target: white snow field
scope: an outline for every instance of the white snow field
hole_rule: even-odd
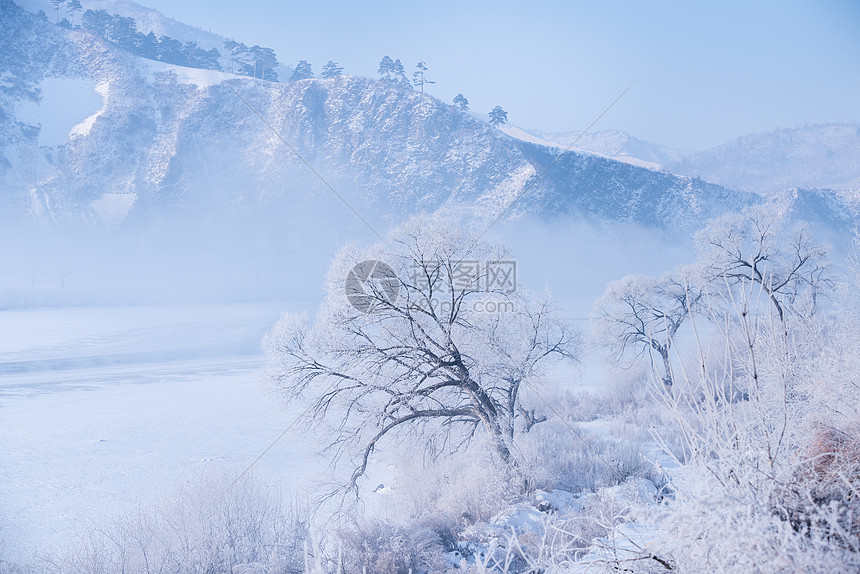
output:
[[[284,308],[276,305],[231,304],[190,307],[145,307],[12,310],[0,311],[0,520],[0,544],[8,558],[30,558],[34,553],[63,547],[88,522],[113,517],[142,505],[153,504],[188,480],[198,480],[208,472],[240,474],[294,420],[264,383],[260,339]],[[312,452],[287,435],[253,468],[256,476],[281,483],[300,498],[306,480],[314,479]]]

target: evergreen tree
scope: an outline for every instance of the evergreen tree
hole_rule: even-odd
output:
[[[136,23],[133,18],[116,15],[112,15],[109,20],[109,24],[105,38],[110,41],[124,48],[133,50],[137,34]]]
[[[179,41],[168,36],[161,36],[159,39],[159,54],[158,59],[163,62],[183,66],[188,64],[183,44]]]
[[[293,73],[288,81],[295,81],[313,78],[311,66],[308,62],[304,60],[300,60],[296,66]]]
[[[241,70],[243,65],[247,64],[249,53],[246,45],[232,40],[227,40],[224,44],[225,49],[229,51],[231,56],[231,73],[242,74]]]
[[[408,79],[406,75],[404,67],[399,58],[392,63],[392,78],[395,82],[411,86],[411,84]]]
[[[490,124],[498,128],[501,125],[507,123],[507,112],[502,109],[501,106],[495,106],[489,113],[490,120]]]
[[[83,9],[81,4],[79,0],[69,0],[66,2],[71,21],[74,22],[75,16],[76,14],[81,13]]]
[[[322,72],[322,78],[329,79],[338,77],[342,75],[343,68],[339,66],[336,62],[329,60],[327,64],[323,67]]]
[[[195,68],[221,70],[219,62],[220,53],[217,49],[205,50],[201,48],[194,42],[187,42],[183,47],[183,52],[188,65]]]
[[[458,93],[455,97],[453,101],[454,105],[461,111],[469,111],[469,102],[467,98],[464,97],[462,93]]]
[[[64,4],[64,0],[52,0],[52,5],[54,6],[56,13],[55,23],[59,23],[59,13],[60,7]]]
[[[381,79],[390,80],[392,79],[392,74],[394,66],[394,61],[387,55],[382,58],[379,65],[378,72],[381,78]]]
[[[423,61],[420,61],[416,66],[416,70],[413,74],[413,84],[421,88],[421,93],[424,94],[424,88],[425,84],[435,84],[435,81],[427,79],[426,74],[427,70],[429,69]]]
[[[249,52],[254,65],[254,70],[253,75],[262,79],[274,82],[278,81],[278,75],[276,70],[278,63],[275,51],[271,48],[267,48],[256,45],[250,48]],[[308,64],[308,71],[310,74],[310,67]]]
[[[106,33],[111,17],[105,10],[93,10],[89,9],[83,14],[82,21],[82,26],[87,30],[100,37],[106,37]]]
[[[215,47],[207,51],[198,48],[198,58],[197,62],[201,68],[216,70],[221,70],[220,62],[221,54]],[[277,73],[276,71],[270,81],[277,81]]]
[[[159,41],[153,32],[150,32],[146,35],[140,35],[137,42],[137,46],[138,52],[142,57],[155,60],[159,59],[160,49]]]

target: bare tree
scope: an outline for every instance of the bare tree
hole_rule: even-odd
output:
[[[651,278],[640,275],[631,275],[610,284],[602,297],[597,301],[592,316],[593,330],[595,342],[607,348],[616,364],[622,364],[630,357],[634,360],[646,354],[652,357],[655,352],[662,361],[663,383],[667,386],[672,386],[673,380],[670,358],[670,352],[676,333],[702,296],[693,268],[681,268],[677,271],[660,278]]]
[[[397,432],[416,431],[424,442],[440,439],[455,449],[483,429],[501,460],[512,470],[517,466],[511,448],[517,431],[524,432],[541,418],[521,408],[520,390],[540,375],[540,367],[550,356],[575,357],[579,337],[560,320],[548,301],[537,301],[517,291],[507,251],[476,242],[473,235],[436,220],[417,218],[394,230],[385,243],[362,252],[350,246],[341,250],[329,271],[326,301],[312,323],[293,315],[285,315],[265,340],[272,380],[289,402],[306,401],[309,423],[328,423],[332,432],[328,447],[338,462],[346,453],[352,473],[346,486],[358,492],[357,482],[367,471],[369,457],[382,440]]]
[[[811,232],[806,224],[799,223],[788,233],[783,232],[784,218],[771,206],[757,206],[738,214],[731,214],[715,219],[696,235],[701,262],[707,279],[713,286],[727,285],[731,288],[753,284],[763,290],[771,302],[781,322],[785,321],[786,306],[794,304],[803,293],[812,303],[827,282],[827,249],[813,241]]]

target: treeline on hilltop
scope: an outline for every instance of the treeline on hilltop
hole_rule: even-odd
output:
[[[56,12],[55,23],[59,26],[71,29],[84,29],[135,55],[149,59],[187,67],[223,71],[275,82],[280,81],[277,70],[279,64],[275,50],[257,45],[249,47],[243,43],[232,40],[224,41],[224,48],[228,51],[230,58],[229,68],[225,71],[220,62],[222,55],[218,49],[203,49],[194,41],[183,42],[166,35],[157,36],[151,31],[145,34],[137,29],[135,18],[110,13],[103,9],[83,11],[79,0],[52,0]],[[428,67],[424,61],[418,62],[410,80],[400,59],[393,59],[386,54],[379,63],[378,74],[383,81],[419,90],[424,94],[426,86],[437,83],[428,77]],[[288,81],[293,82],[315,77],[310,62],[301,59],[296,65]],[[330,79],[341,76],[344,68],[330,59],[322,69],[321,78]],[[490,124],[497,127],[507,122],[507,114],[499,105],[490,111]],[[454,106],[463,111],[469,111],[469,101],[460,93],[453,100]],[[39,16],[47,21],[48,16],[40,10]],[[61,10],[65,10],[66,17],[60,18]],[[79,19],[80,25],[74,22]]]
[[[222,71],[221,52],[215,48],[206,50],[193,41],[184,42],[166,35],[156,36],[153,32],[145,33],[139,31],[134,18],[110,13],[104,9],[96,10],[87,9],[83,14],[78,0],[54,0],[54,6],[56,10],[55,24],[70,29],[84,29],[135,55],[154,60],[181,66]],[[256,45],[249,47],[244,44],[230,40],[224,43],[224,47],[229,51],[231,60],[230,73],[251,76],[272,81],[278,81],[277,68],[279,64],[274,50]],[[60,12],[64,7],[68,17],[60,18]],[[40,16],[47,18],[43,11]]]
[[[192,41],[184,42],[165,35],[157,36],[152,32],[145,34],[137,30],[135,19],[109,13],[105,10],[88,10],[83,14],[81,24],[83,28],[136,55],[146,58],[176,65],[221,71],[219,60],[222,54],[216,49],[204,50]]]

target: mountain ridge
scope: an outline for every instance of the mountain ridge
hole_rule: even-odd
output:
[[[545,132],[537,130],[523,130],[526,135],[532,135],[552,145],[565,147],[578,138],[576,148],[628,163],[698,178],[728,187],[767,195],[794,188],[823,189],[847,192],[860,191],[860,121],[814,123],[790,128],[782,128],[745,135],[708,149],[698,151],[682,150],[641,140],[623,131],[606,130],[583,134],[576,132]]]
[[[134,56],[87,32],[60,28],[19,9],[2,11],[7,44],[16,46],[2,61],[6,86],[0,98],[0,128],[5,215],[106,226],[164,216],[176,217],[253,210],[294,210],[299,203],[307,207],[328,190],[302,162],[306,160],[349,201],[368,211],[378,210],[393,216],[448,207],[490,218],[498,216],[582,217],[652,226],[668,230],[690,230],[712,216],[759,200],[755,194],[725,188],[702,180],[639,167],[589,153],[571,152],[561,157],[558,149],[518,140],[437,99],[395,83],[352,76],[281,83],[160,64]],[[59,146],[34,146],[40,127],[15,117],[16,101],[38,101],[44,78],[83,77],[101,90],[105,102],[69,140]],[[300,160],[283,141],[302,155]],[[272,133],[257,113],[278,133]]]

